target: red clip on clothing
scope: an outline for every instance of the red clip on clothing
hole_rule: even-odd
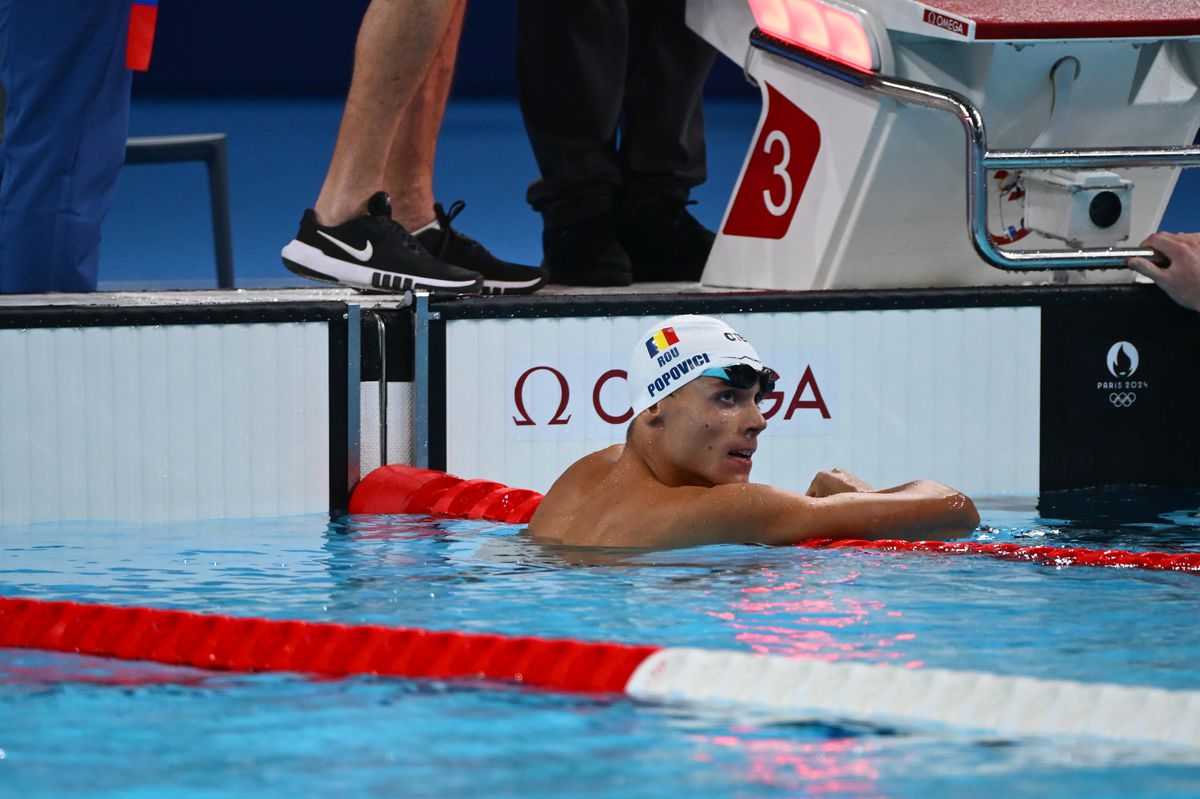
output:
[[[126,66],[131,70],[144,71],[148,68],[152,52],[159,0],[134,0],[131,7],[130,21],[127,40]]]

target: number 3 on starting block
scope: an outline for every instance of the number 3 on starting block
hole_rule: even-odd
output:
[[[820,146],[820,130],[815,120],[768,84],[767,112],[723,229],[723,234],[759,238],[780,239],[786,234],[806,185]]]

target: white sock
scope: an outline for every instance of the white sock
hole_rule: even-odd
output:
[[[433,230],[442,230],[436,217],[433,221],[417,230],[411,231],[412,235],[417,235],[426,231]]]

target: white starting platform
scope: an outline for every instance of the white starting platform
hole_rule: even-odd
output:
[[[1158,225],[1181,167],[1200,163],[1200,150],[1190,147],[1200,126],[1200,4],[1175,0],[1106,1],[1084,4],[1005,0],[944,0],[935,6],[913,0],[689,0],[688,23],[739,65],[762,92],[763,112],[703,279],[708,285],[795,290],[999,285],[1038,282],[1130,282],[1129,271],[1081,271],[1120,265]]]

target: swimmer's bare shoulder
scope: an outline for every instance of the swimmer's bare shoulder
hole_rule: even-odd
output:
[[[547,492],[527,527],[528,531],[535,539],[550,543],[564,543],[564,534],[574,526],[574,520],[587,504],[594,500],[593,493],[612,472],[624,449],[624,444],[616,444],[583,457],[563,472]]]
[[[578,546],[668,548],[709,543],[690,534],[705,517],[705,500],[711,489],[688,486],[670,487],[658,482],[637,458],[623,458],[624,445],[615,445],[585,457],[568,468],[547,493],[529,525],[528,532],[539,542]]]

